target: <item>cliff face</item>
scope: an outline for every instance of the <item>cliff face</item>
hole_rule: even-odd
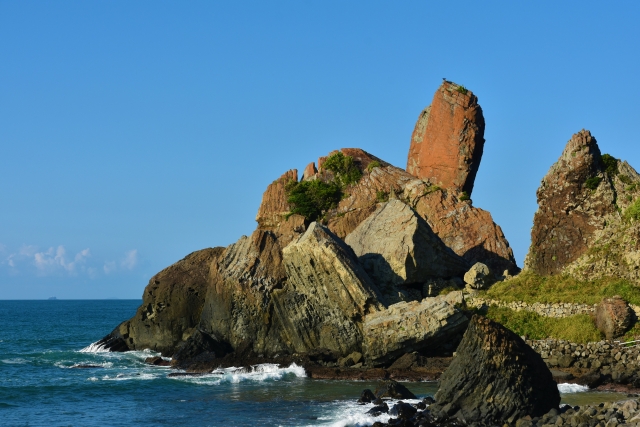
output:
[[[577,274],[579,269],[571,265],[584,256],[594,252],[598,246],[613,242],[620,233],[619,229],[624,226],[619,212],[624,210],[633,198],[634,191],[631,184],[640,181],[637,173],[626,163],[610,158],[609,165],[605,165],[596,140],[589,131],[583,130],[573,136],[566,146],[561,156],[543,179],[537,193],[539,208],[535,215],[531,236],[531,245],[525,261],[525,268],[530,269],[541,275],[550,275],[565,272],[573,272]],[[588,270],[603,272],[604,268],[592,265]]]
[[[449,81],[444,81],[433,97],[432,103],[420,113],[412,135],[407,164],[407,172],[421,179],[427,180],[433,184],[457,192],[465,191],[470,196],[472,192],[475,178],[483,154],[485,121],[476,96],[465,88]]]

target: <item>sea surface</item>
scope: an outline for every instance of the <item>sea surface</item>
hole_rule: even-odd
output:
[[[120,322],[133,316],[141,300],[48,300],[44,301],[0,301],[0,425],[5,426],[334,426],[364,426],[389,418],[385,415],[376,418],[364,415],[371,405],[359,405],[355,402],[364,388],[375,389],[375,382],[313,380],[305,377],[304,370],[297,366],[260,365],[248,370],[225,369],[203,377],[168,377],[169,368],[145,365],[144,358],[159,354],[149,351],[110,353],[97,351],[94,343],[108,333]],[[588,392],[581,386],[559,385],[564,402],[571,405],[623,399],[621,394]],[[406,383],[418,397],[433,396],[437,389],[436,383]],[[77,368],[82,365],[95,365],[95,368]]]

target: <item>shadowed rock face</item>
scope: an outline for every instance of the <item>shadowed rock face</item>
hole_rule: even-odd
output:
[[[572,136],[559,159],[551,168],[543,179],[537,192],[538,210],[534,217],[534,223],[531,234],[531,245],[525,261],[525,268],[530,269],[541,275],[559,274],[565,267],[585,253],[594,242],[596,233],[605,227],[607,215],[616,213],[616,192],[610,176],[604,170],[600,151],[595,138],[585,129]]]
[[[483,152],[485,123],[481,109],[477,102],[477,98],[471,91],[467,91],[454,83],[445,81],[436,92],[431,105],[421,112],[412,135],[407,164],[407,172],[419,178],[427,180],[433,184],[457,192],[464,191],[471,195],[476,175]]]
[[[467,424],[481,422],[486,425],[500,425],[507,421],[511,422],[526,415],[534,417],[543,415],[553,408],[558,408],[560,398],[557,386],[541,357],[519,337],[499,324],[475,314],[467,329],[451,364],[441,376],[439,388],[435,398],[437,403],[430,407],[431,412],[438,417],[457,419]]]
[[[119,325],[112,333],[100,342],[115,351],[150,349],[160,352],[165,356],[171,356],[177,346],[191,334],[199,322],[210,277],[210,265],[216,262],[225,249],[219,247],[195,251],[152,277],[143,294],[143,301],[135,316]]]
[[[432,277],[462,277],[469,267],[468,263],[443,244],[439,237],[434,233],[424,219],[419,216],[406,204],[395,199],[379,205],[378,209],[366,219],[352,232],[346,237],[345,242],[353,249],[368,273],[381,290],[406,283],[423,283]]]
[[[300,353],[304,353],[314,349],[325,348],[342,355],[360,350],[362,341],[361,323],[364,316],[373,311],[384,309],[383,299],[361,266],[352,250],[325,227],[313,222],[303,236],[288,245],[283,251],[283,260],[288,278],[286,287],[274,293],[275,312],[283,329],[287,346]]]

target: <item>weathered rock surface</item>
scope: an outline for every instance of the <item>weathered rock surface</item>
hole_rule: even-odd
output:
[[[614,297],[605,299],[596,306],[595,315],[595,322],[596,326],[605,336],[609,340],[620,337],[631,327],[633,320],[633,312],[627,303],[619,295]]]
[[[489,268],[484,264],[478,262],[473,265],[464,275],[464,282],[474,289],[482,289],[488,286],[493,283],[493,275]]]
[[[220,257],[218,262],[211,267],[211,283],[208,289],[199,327],[204,332],[223,342],[229,343],[234,350],[246,346],[257,354],[275,354],[287,349],[280,339],[280,330],[277,323],[273,321],[271,294],[273,290],[282,287],[286,279],[281,246],[274,232],[257,229],[250,237],[244,236],[237,242],[227,247]]]
[[[431,105],[421,112],[412,135],[407,164],[407,171],[411,174],[446,189],[452,190],[456,193],[464,191],[471,195],[476,174],[479,167],[484,145],[484,132],[485,124],[481,108],[475,94],[452,82],[444,81],[435,94]]]
[[[206,249],[194,252],[152,277],[143,294],[143,300],[134,317],[122,323],[109,335],[101,340],[100,344],[113,351],[122,351],[148,349],[160,352],[165,356],[171,356],[179,343],[188,338],[199,322],[210,277],[210,266],[223,254],[224,248],[219,247]]]
[[[438,391],[435,397],[437,403],[430,407],[432,413],[440,417],[457,419],[466,424],[477,422],[489,425],[500,425],[507,421],[512,422],[527,415],[534,417],[541,416],[553,408],[558,408],[560,398],[556,384],[541,357],[536,353],[517,335],[489,319],[474,315],[457,350],[456,356],[441,378]]]
[[[530,269],[541,275],[557,274],[587,251],[595,240],[596,232],[603,229],[609,216],[617,214],[615,187],[612,183],[612,177],[605,171],[600,151],[595,138],[585,129],[572,136],[560,158],[551,168],[543,179],[537,192],[538,210],[535,215],[531,236],[531,245],[525,261],[525,268]]]
[[[361,266],[352,250],[328,229],[315,221],[308,228],[304,235],[283,249],[283,263],[288,279],[286,286],[281,290],[274,292],[274,301],[275,313],[282,325],[287,346],[300,353],[304,353],[316,348],[325,348],[345,356],[361,349],[362,341],[361,321],[366,314],[384,309],[384,300],[377,289]]]
[[[284,173],[283,175],[268,186],[263,195],[261,203],[256,218],[260,229],[265,230],[273,230],[279,227],[282,222],[285,221],[286,214],[290,211],[285,189],[286,185],[291,181],[298,181],[298,174],[295,168]]]
[[[354,251],[369,275],[383,292],[393,290],[394,286],[409,283],[423,283],[432,277],[443,277],[462,276],[468,268],[468,263],[446,246],[432,230],[425,220],[418,215],[406,204],[395,199],[380,205],[375,212],[359,224],[357,228],[346,237],[345,241]]]
[[[467,325],[468,319],[454,304],[462,302],[462,292],[453,292],[447,295],[430,298],[426,298],[420,302],[415,301],[398,303],[391,306],[386,310],[373,313],[366,316],[364,320],[364,337],[363,354],[370,365],[379,366],[397,359],[402,354],[435,346],[463,331]]]

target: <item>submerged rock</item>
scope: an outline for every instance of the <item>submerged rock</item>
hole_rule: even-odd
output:
[[[479,422],[500,425],[528,415],[532,417],[541,416],[553,408],[558,408],[560,398],[557,386],[541,357],[518,336],[497,323],[477,315],[474,315],[451,364],[441,376],[439,388],[435,397],[436,403],[430,407],[432,413],[441,418],[452,418],[467,424]]]
[[[465,88],[452,82],[444,81],[435,93],[431,105],[421,112],[412,135],[407,164],[407,172],[419,178],[427,180],[434,184],[446,189],[450,189],[457,193],[464,191],[470,196],[472,192],[475,178],[479,167],[483,151],[485,121],[476,96]]]

